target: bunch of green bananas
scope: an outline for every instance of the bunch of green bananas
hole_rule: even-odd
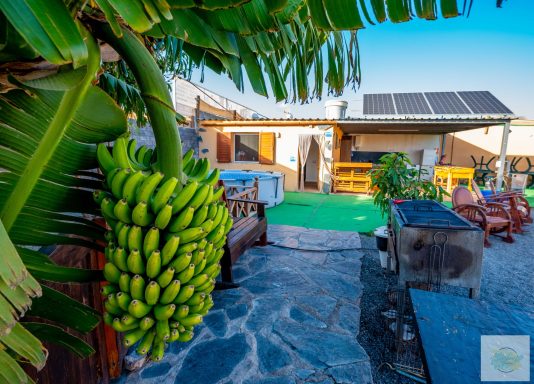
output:
[[[115,141],[111,154],[103,143],[98,146],[97,156],[101,169],[105,176],[104,190],[94,191],[94,201],[100,205],[102,214],[111,230],[105,235],[108,242],[105,251],[107,262],[104,268],[104,277],[110,283],[101,289],[104,296],[104,321],[117,331],[125,333],[123,341],[125,346],[131,346],[139,341],[137,352],[141,354],[150,353],[152,360],[159,361],[163,356],[165,342],[188,341],[193,337],[193,327],[201,322],[203,317],[213,305],[211,293],[215,286],[215,279],[221,269],[219,262],[224,253],[223,247],[233,222],[224,203],[220,201],[223,191],[223,186],[213,189],[219,178],[219,170],[210,171],[210,162],[206,159],[194,160],[192,149],[183,156],[183,169],[189,180],[184,186],[176,177],[165,178],[163,174],[154,170],[153,151],[144,147],[137,149],[135,141],[120,138]]]

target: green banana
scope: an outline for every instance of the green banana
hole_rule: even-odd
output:
[[[176,255],[182,255],[180,254],[192,252],[198,248],[198,243],[193,242],[191,243],[186,244],[179,246],[179,247],[176,252]]]
[[[201,158],[197,159],[193,168],[190,172],[188,176],[191,178],[194,178],[201,170],[205,165],[205,158]]]
[[[192,159],[192,160],[186,163],[184,163],[183,168],[183,172],[187,175],[189,176],[197,164],[199,162],[195,159]]]
[[[214,219],[217,213],[218,208],[217,204],[213,203],[211,203],[208,205],[208,210],[207,219]]]
[[[175,214],[184,208],[194,196],[196,192],[198,187],[198,183],[196,181],[192,181],[185,185],[185,186],[177,195],[172,202],[173,210],[173,214]]]
[[[152,159],[155,155],[155,153],[153,149],[149,148],[143,157],[143,163],[149,168],[152,162]]]
[[[119,306],[122,310],[127,311],[129,305],[132,300],[132,298],[127,293],[123,292],[119,292],[116,294],[116,298]]]
[[[144,227],[152,223],[154,218],[153,214],[148,211],[148,204],[143,201],[136,205],[132,211],[132,220],[135,224],[139,226]]]
[[[146,275],[150,278],[152,279],[157,277],[160,273],[161,269],[161,255],[159,250],[154,250],[150,255],[147,261],[146,266]]]
[[[204,251],[205,247],[206,247],[208,242],[206,241],[208,240],[202,239],[198,244],[198,248],[199,250]]]
[[[143,145],[144,146],[141,146],[136,150],[135,157],[137,161],[145,166],[149,165],[144,162],[144,158],[146,153],[148,149],[149,148]]]
[[[213,198],[214,190],[213,186],[209,185],[208,193],[202,204],[202,205],[206,205],[211,204]]]
[[[112,306],[120,309],[120,307],[117,300],[116,295],[118,294],[114,293],[112,293],[107,296],[107,300]]]
[[[106,176],[106,181],[105,185],[108,187],[105,189],[111,190],[111,186],[113,181],[113,178],[120,172],[122,168],[118,167],[109,172]]]
[[[154,224],[154,226],[162,230],[166,228],[170,221],[172,217],[172,205],[168,204],[161,208],[160,210],[156,217]]]
[[[143,329],[144,330],[148,330],[154,326],[155,324],[155,319],[149,316],[146,316],[142,318],[139,324],[139,328]]]
[[[161,288],[165,288],[170,284],[173,279],[175,273],[175,269],[173,267],[169,267],[162,273],[158,276],[156,280]]]
[[[218,264],[217,263],[213,263],[213,264],[206,266],[204,270],[203,269],[203,274],[208,274],[206,275],[210,276],[214,273],[215,273],[218,268]]]
[[[180,286],[181,286],[180,280],[173,280],[164,290],[160,297],[159,302],[162,304],[169,304],[173,302],[178,294],[180,290]]]
[[[179,320],[188,316],[189,312],[189,306],[185,305],[180,305],[175,311],[172,317],[174,319],[179,321]]]
[[[135,173],[131,174],[124,184],[122,192],[122,198],[126,200],[130,206],[136,206],[136,196],[137,190],[142,183],[146,177],[142,171],[136,171]]]
[[[216,264],[216,266],[215,271],[210,274],[209,275],[210,278],[214,278],[220,273],[221,269],[221,268],[220,264]]]
[[[207,158],[203,158],[198,170],[195,174],[191,176],[194,180],[199,180],[199,181],[204,179],[208,176],[210,169],[210,163],[208,159]]]
[[[127,246],[130,251],[135,249],[139,250],[143,249],[143,234],[142,229],[141,227],[137,225],[132,225],[128,233],[127,240]]]
[[[135,299],[130,302],[130,303],[128,307],[128,312],[133,316],[139,319],[144,317],[152,310],[152,306],[147,304],[140,300]]]
[[[141,201],[149,202],[154,192],[161,181],[163,180],[164,176],[161,172],[156,172],[147,177],[139,187],[138,187],[136,195],[136,201],[138,205]]]
[[[215,185],[219,179],[220,175],[220,170],[217,168],[215,168],[205,179],[203,182],[204,183],[212,186],[216,186]]]
[[[121,319],[121,323],[125,325],[130,325],[135,324],[139,325],[140,324],[139,320],[132,316],[128,314],[124,314]]]
[[[198,227],[203,223],[207,216],[209,207],[205,205],[195,211],[194,215],[189,225],[192,227]]]
[[[190,330],[185,330],[182,334],[181,332],[178,338],[178,341],[182,342],[186,342],[190,341],[194,336],[194,333]]]
[[[182,244],[186,244],[193,241],[201,238],[204,232],[204,230],[200,227],[192,227],[172,234],[176,235],[180,237],[180,243]]]
[[[229,216],[226,221],[225,225],[224,226],[224,235],[228,234],[232,228],[232,227],[234,223],[233,218]]]
[[[114,330],[118,332],[124,332],[132,330],[138,328],[138,324],[134,324],[128,325],[123,324],[119,318],[114,318],[111,325]]]
[[[202,223],[200,227],[203,229],[204,233],[209,234],[213,228],[213,221],[214,220],[208,219]]]
[[[123,168],[115,175],[112,181],[111,187],[111,191],[113,196],[118,199],[122,198],[123,187],[126,181],[129,177],[131,173],[131,169],[127,168]]]
[[[186,284],[192,278],[194,274],[195,266],[194,264],[190,264],[188,267],[179,273],[178,273],[177,277],[180,281],[182,284]]]
[[[103,314],[103,319],[104,323],[111,326],[114,318],[112,314],[106,311]]]
[[[204,247],[205,256],[207,259],[208,254],[209,256],[213,249],[213,243],[211,242],[207,242],[207,244],[205,248]]]
[[[197,313],[202,310],[203,306],[204,306],[204,302],[200,302],[198,305],[194,305],[190,306],[190,312],[193,313]]]
[[[197,305],[204,301],[206,297],[206,294],[202,292],[197,292],[193,294],[193,295],[185,304],[190,306]]]
[[[113,284],[109,284],[102,286],[100,289],[100,293],[104,296],[106,296],[112,293],[118,292],[117,291],[117,286]]]
[[[170,336],[168,340],[169,343],[176,341],[177,341],[180,335],[180,331],[179,333],[178,329],[172,329],[170,333]]]
[[[151,227],[146,234],[144,239],[143,246],[143,251],[144,255],[148,258],[152,253],[153,251],[158,249],[159,247],[160,236],[159,229],[155,227]]]
[[[178,183],[178,178],[172,177],[162,183],[157,191],[152,201],[151,208],[154,213],[158,214],[161,209],[166,205],[174,192],[175,188]]]
[[[129,332],[124,335],[123,342],[124,346],[129,347],[133,345],[140,340],[145,335],[146,331],[140,329],[136,329]]]
[[[196,209],[203,204],[205,200],[208,195],[209,191],[212,187],[209,185],[204,184],[199,187],[192,198],[191,199],[187,205]]]
[[[149,352],[152,347],[153,342],[156,334],[156,330],[151,330],[145,333],[136,350],[137,353],[141,355],[145,355]]]
[[[156,339],[159,340],[166,340],[169,338],[170,334],[170,329],[168,320],[164,319],[166,320],[162,320],[156,321]]]
[[[160,305],[156,305],[154,308],[154,315],[156,319],[157,320],[161,321],[163,320],[167,321],[173,314],[176,308],[176,304],[170,303],[172,304]]]
[[[129,292],[130,290],[130,286],[131,278],[129,274],[125,272],[123,272],[120,277],[119,280],[118,284],[121,291],[124,292]]]
[[[133,249],[129,254],[126,261],[127,267],[129,271],[130,272],[136,274],[143,274],[145,271],[145,263],[138,249]]]
[[[218,208],[217,213],[213,219],[213,228],[214,228],[218,227],[221,222],[222,219],[224,214],[224,210],[227,208],[221,204],[220,204],[216,207]]]
[[[189,282],[190,285],[194,285],[195,287],[199,287],[205,283],[209,281],[209,275],[204,273],[199,275],[198,275],[191,279]]]
[[[102,201],[105,197],[109,197],[112,196],[108,193],[104,191],[100,190],[96,190],[94,191],[93,192],[93,200],[94,200],[96,204],[100,206]]]
[[[118,167],[112,156],[104,143],[100,143],[97,147],[97,160],[101,169],[106,176],[109,172]]]
[[[187,207],[178,214],[171,222],[168,230],[171,232],[177,232],[183,230],[188,227],[194,216],[195,210],[191,207]]]
[[[113,283],[118,284],[119,280],[120,280],[121,272],[113,263],[109,262],[105,264],[103,271],[104,278],[109,282]]]
[[[173,260],[169,265],[175,269],[175,273],[179,273],[186,269],[191,263],[192,255],[193,254],[189,252],[187,253],[179,255],[175,260]]]
[[[191,148],[183,155],[182,159],[183,169],[193,158],[194,154],[194,150],[195,149]]]
[[[201,250],[197,250],[193,252],[193,257],[192,255],[191,263],[197,265],[205,256],[205,251]]]
[[[225,244],[226,244],[226,240],[227,240],[225,236],[223,235],[218,242],[217,242],[213,245],[218,249],[222,249]]]
[[[166,242],[162,249],[161,248],[162,266],[163,266],[167,265],[174,257],[175,256],[179,246],[180,242],[180,238],[177,236],[171,236]]]
[[[114,210],[115,204],[111,198],[107,197],[106,197],[102,200],[101,207],[101,211],[103,215],[104,215],[107,220],[107,216],[108,217],[112,219],[117,219],[117,218],[114,213]]]
[[[128,234],[130,230],[130,225],[126,224],[124,225],[123,225],[118,234],[117,238],[117,242],[120,247],[127,248],[128,246]]]
[[[211,309],[212,308],[214,304],[211,295],[208,295],[204,302],[204,305],[202,309],[199,313],[199,314],[203,316],[208,313],[209,309]]]
[[[122,271],[127,272],[128,272],[127,259],[127,254],[124,248],[120,247],[117,247],[113,253],[112,260],[116,267]],[[120,275],[119,278],[120,280]]]
[[[216,244],[224,234],[224,226],[222,226],[220,225],[214,229],[207,235],[206,239]]]
[[[214,190],[212,198],[211,203],[215,203],[219,201],[223,195],[225,189],[222,185],[215,189]]]
[[[119,167],[124,168],[132,168],[129,159],[127,149],[127,142],[125,137],[119,137],[115,142],[112,149],[112,155],[115,162]]]
[[[163,357],[164,353],[164,348],[165,344],[164,341],[155,340],[152,346],[151,356],[150,356],[152,361],[157,362],[161,361]]]
[[[178,294],[173,302],[173,303],[178,304],[184,304],[195,293],[195,286],[193,285],[184,285],[182,282],[182,285]]]
[[[121,315],[123,312],[120,308],[117,303],[114,303],[112,302],[108,299],[107,298],[104,302],[104,308],[106,312],[111,314],[114,315]]]
[[[195,292],[201,292],[208,293],[210,292],[206,292],[207,290],[213,286],[214,287],[216,282],[215,279],[213,279],[209,278],[205,283],[195,288]]]
[[[117,221],[117,223],[114,230],[115,236],[116,234],[117,238],[120,232],[123,228],[127,224],[120,221]]]
[[[147,286],[145,290],[145,300],[146,304],[150,305],[154,305],[157,304],[160,297],[160,291],[161,289],[159,285],[156,281],[151,281]]]
[[[202,322],[202,316],[197,314],[191,314],[193,315],[188,315],[188,316],[182,319],[180,319],[180,323],[184,326],[186,327],[189,326],[193,326],[198,324]]]
[[[130,286],[130,294],[134,300],[144,300],[145,296],[145,288],[146,284],[142,276],[141,276],[137,274],[131,279]]]

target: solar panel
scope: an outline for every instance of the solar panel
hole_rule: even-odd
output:
[[[393,96],[395,103],[396,109],[398,114],[432,114],[432,111],[428,105],[422,93],[394,93]]]
[[[364,94],[364,99],[363,114],[377,114],[381,115],[392,114],[392,115],[396,114],[392,96],[391,94]]]
[[[514,113],[510,110],[489,92],[487,91],[460,91],[462,92],[457,92],[467,106],[471,109],[472,113],[507,114],[512,114]]]
[[[470,114],[470,111],[465,105],[455,92],[425,92],[424,94],[434,113],[435,114]]]

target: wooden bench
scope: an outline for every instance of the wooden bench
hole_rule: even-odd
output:
[[[221,272],[222,284],[218,284],[220,289],[231,288],[238,287],[233,283],[232,266],[245,251],[255,245],[264,246],[268,244],[267,239],[267,219],[265,215],[265,206],[268,202],[257,200],[258,188],[258,183],[256,182],[253,187],[235,186],[225,186],[225,192],[222,197],[226,201],[230,214],[234,220],[233,226],[227,236],[227,241],[224,247],[225,252],[221,261]],[[226,192],[234,193],[230,196],[226,196]],[[225,185],[221,181],[220,185]]]

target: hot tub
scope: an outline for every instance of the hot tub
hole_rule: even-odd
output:
[[[259,181],[259,194],[258,199],[263,200],[268,202],[267,208],[275,206],[281,203],[284,198],[284,174],[279,172],[250,171],[232,170],[222,170],[220,177],[227,185],[236,185],[253,186],[256,177]]]

